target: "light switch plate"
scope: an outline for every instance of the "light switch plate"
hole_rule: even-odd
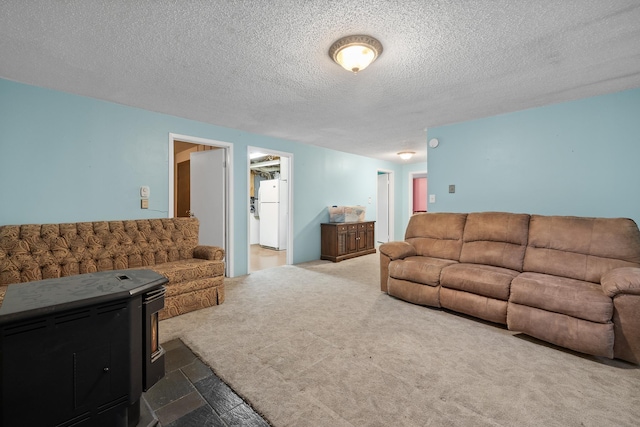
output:
[[[148,209],[149,204],[149,200],[145,198],[146,199],[141,199],[141,209]]]
[[[436,198],[435,194],[431,194],[430,196],[429,194],[429,203],[434,203],[436,202]]]
[[[455,193],[455,185],[449,185],[449,193]]]

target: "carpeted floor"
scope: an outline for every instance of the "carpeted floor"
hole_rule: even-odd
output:
[[[637,426],[640,419],[640,369],[625,362],[589,357],[554,347],[494,325],[444,311],[417,306],[390,297],[379,290],[378,254],[374,254],[335,264],[323,261],[274,268],[227,280],[225,304],[161,321],[160,332],[163,341],[180,338],[274,426],[475,426]]]

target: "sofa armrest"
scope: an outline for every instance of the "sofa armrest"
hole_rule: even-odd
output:
[[[194,248],[194,258],[209,260],[223,260],[225,255],[224,249],[216,246],[199,245]]]
[[[605,294],[612,298],[619,294],[625,294],[640,295],[640,268],[628,267],[623,267],[611,270],[603,275],[601,279],[601,285]]]
[[[391,242],[382,244],[379,248],[380,252],[390,258],[390,260],[400,259],[416,255],[416,251],[414,246],[407,242],[401,241]]]

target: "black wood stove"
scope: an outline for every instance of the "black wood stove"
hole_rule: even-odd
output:
[[[131,427],[137,425],[140,415],[140,395],[164,376],[164,351],[159,343],[158,328],[158,312],[163,308],[166,278],[150,270],[121,270],[95,273],[10,285],[0,310],[0,426],[52,426]]]

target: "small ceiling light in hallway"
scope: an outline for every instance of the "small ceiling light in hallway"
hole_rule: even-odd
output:
[[[397,153],[400,158],[404,160],[408,160],[416,153],[412,151],[402,151],[404,152],[399,152]]]

